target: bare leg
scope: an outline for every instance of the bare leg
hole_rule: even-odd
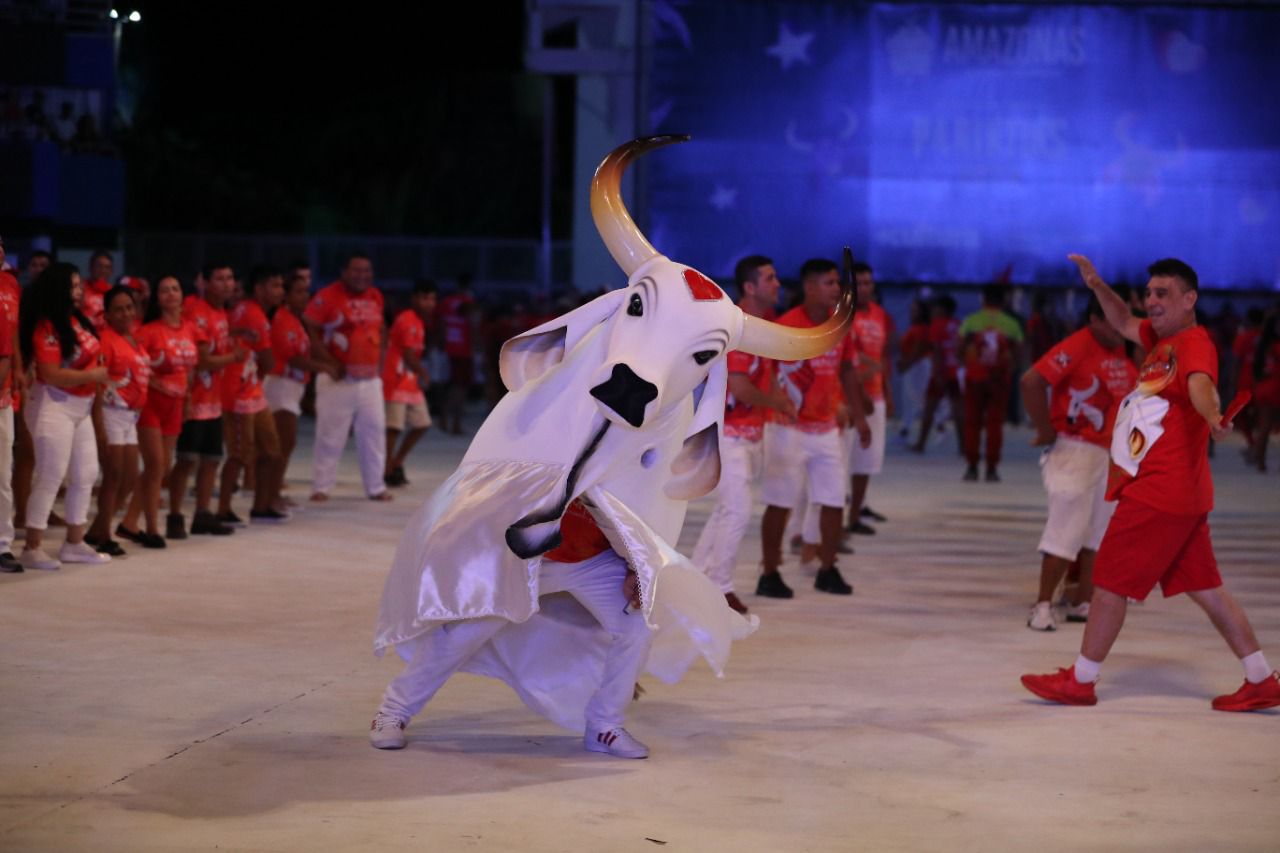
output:
[[[15,417],[15,439],[13,463],[13,485],[15,520],[15,527],[25,527],[27,502],[32,488],[35,464],[33,438],[22,414]]]
[[[860,523],[860,517],[869,483],[869,475],[861,474],[853,474],[851,478],[851,499],[848,524],[852,527]]]
[[[218,514],[223,515],[231,512],[231,505],[232,497],[236,489],[240,474],[244,467],[243,463],[235,457],[228,457],[225,461],[222,468],[218,506]]]
[[[176,461],[170,474],[167,483],[169,494],[168,512],[176,514],[181,513],[185,495],[191,474],[195,466],[194,460],[180,458]]]
[[[1118,595],[1102,588],[1095,588],[1081,646],[1081,654],[1089,660],[1100,663],[1106,658],[1123,625],[1127,611],[1127,600],[1125,596]]]
[[[394,462],[389,469],[390,471],[403,466],[413,448],[428,431],[426,428],[408,430],[396,454]]]
[[[208,511],[211,505],[213,489],[218,470],[218,460],[202,458],[199,463],[196,478],[196,511]]]
[[[98,495],[98,513],[89,531],[90,538],[97,542],[103,542],[110,538],[111,529],[110,525],[114,516],[122,485],[125,445],[108,445],[106,452],[102,458],[102,479]]]
[[[389,478],[395,467],[396,447],[397,439],[399,438],[400,430],[390,428],[386,428],[386,464],[384,470],[384,478]]]
[[[834,507],[822,506],[820,517],[820,526],[822,539],[819,550],[819,555],[823,568],[828,568],[835,565],[837,551],[841,540],[843,507]]]
[[[764,574],[772,574],[777,572],[781,561],[782,542],[790,509],[769,505],[766,509],[762,519],[762,535],[763,569]]]
[[[1243,610],[1235,600],[1222,586],[1213,589],[1191,592],[1187,595],[1206,612],[1217,630],[1238,658],[1243,658],[1259,650],[1260,646],[1249,621]]]
[[[1079,570],[1078,582],[1071,597],[1071,604],[1077,605],[1091,599],[1093,592],[1092,574],[1096,558],[1097,552],[1090,549],[1081,549],[1077,558]]]
[[[1069,561],[1065,559],[1045,553],[1042,558],[1039,593],[1037,601],[1040,603],[1051,602],[1058,585],[1069,566]]]
[[[139,442],[139,449],[143,462],[143,472],[120,526],[131,533],[139,532],[139,520],[144,511],[149,511],[152,505],[149,496],[153,488],[156,494],[155,502],[158,506],[160,482],[164,475],[164,441],[159,429],[141,426],[138,430]],[[154,518],[148,517],[148,525],[154,525]],[[149,532],[156,532],[155,526],[149,526]]]

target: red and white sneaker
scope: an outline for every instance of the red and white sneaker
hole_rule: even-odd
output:
[[[1221,711],[1242,712],[1260,710],[1280,706],[1280,672],[1273,671],[1268,678],[1256,685],[1246,680],[1240,689],[1233,693],[1216,697],[1212,701],[1212,708]]]
[[[379,711],[373,719],[370,728],[370,741],[372,746],[379,749],[400,749],[406,746],[407,741],[404,731],[406,725],[405,721],[385,712]]]
[[[607,730],[599,730],[589,729],[584,736],[584,746],[586,750],[608,754],[618,757],[634,759],[643,759],[648,757],[649,753],[647,746],[636,739],[624,728],[619,727]]]
[[[1061,668],[1055,673],[1040,675],[1028,674],[1021,676],[1021,683],[1032,693],[1046,700],[1068,705],[1089,706],[1095,705],[1097,700],[1093,683],[1082,683],[1076,680],[1073,667]]]

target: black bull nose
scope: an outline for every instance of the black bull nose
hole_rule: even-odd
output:
[[[659,391],[653,384],[639,377],[625,364],[616,364],[609,379],[605,382],[590,389],[590,394],[616,413],[632,426],[637,428],[643,425],[645,409],[648,403],[657,397]]]

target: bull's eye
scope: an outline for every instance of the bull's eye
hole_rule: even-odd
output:
[[[629,305],[627,311],[628,315],[637,317],[644,316],[643,304],[638,294],[633,294],[630,298]]]
[[[708,350],[709,351],[699,351],[694,353],[693,357],[696,363],[700,365],[704,365],[714,358],[717,354],[717,352]]]

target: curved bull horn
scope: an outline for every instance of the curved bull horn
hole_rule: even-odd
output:
[[[815,357],[835,347],[847,332],[854,314],[854,295],[851,251],[845,248],[845,274],[842,281],[842,294],[836,310],[828,320],[816,327],[806,328],[788,327],[743,313],[743,330],[736,349],[764,357],[787,361],[795,361]]]
[[[637,139],[617,147],[604,159],[594,175],[591,191],[591,210],[595,225],[611,255],[628,277],[645,262],[659,255],[632,220],[621,197],[621,177],[627,166],[633,159],[651,150],[670,144],[689,141],[689,135],[664,135]]]

